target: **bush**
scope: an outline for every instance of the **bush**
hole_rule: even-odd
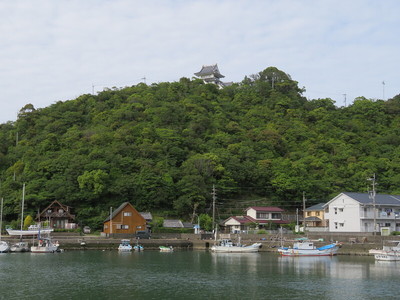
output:
[[[258,230],[257,234],[267,234],[267,231],[263,229],[259,230]]]

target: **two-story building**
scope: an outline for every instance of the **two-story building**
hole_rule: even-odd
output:
[[[315,205],[314,205],[305,209],[304,214],[304,219],[306,227],[308,231],[328,231],[328,220],[326,220],[324,215],[325,213],[325,208],[324,210],[325,203],[320,203]]]
[[[329,220],[329,232],[381,232],[381,228],[386,228],[391,231],[396,231],[400,230],[400,221],[399,217],[400,211],[400,195],[377,194],[374,196],[368,193],[358,193],[342,192],[324,205],[325,214],[325,218]]]
[[[254,206],[252,207],[248,207],[245,211],[246,215],[240,216],[232,216],[225,220],[222,224],[226,232],[235,233],[246,231],[253,229],[263,229],[261,228],[269,229],[271,224],[287,224],[288,222],[282,219],[282,214],[284,210],[278,207],[258,207]]]
[[[145,218],[128,202],[124,202],[115,210],[110,213],[110,216],[107,217],[103,224],[103,233],[106,235],[131,234],[133,234],[147,230]]]

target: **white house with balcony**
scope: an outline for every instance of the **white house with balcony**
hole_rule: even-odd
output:
[[[374,198],[370,193],[360,193],[342,192],[324,205],[325,213],[325,217],[328,221],[329,225],[329,232],[374,232],[374,227],[376,232],[380,232],[384,227],[390,231],[396,231],[400,230],[400,195],[376,194]]]
[[[268,229],[273,224],[286,224],[289,222],[282,219],[282,214],[284,210],[278,207],[248,207],[245,211],[246,215],[240,216],[232,216],[225,220],[222,224],[225,228],[225,232],[236,233],[247,231],[253,229],[261,229],[263,228]]]

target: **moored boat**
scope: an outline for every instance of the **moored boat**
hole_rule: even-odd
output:
[[[387,243],[397,243],[397,245],[393,246],[384,245],[381,249],[373,249],[369,250],[369,253],[374,255],[375,259],[375,260],[386,261],[396,261],[400,260],[400,241],[387,241]]]
[[[173,247],[171,246],[159,246],[160,252],[173,252]]]
[[[29,252],[30,250],[29,244],[26,242],[21,241],[11,245],[10,248],[10,252]]]
[[[132,246],[130,244],[130,240],[128,239],[122,239],[120,244],[118,248],[118,251],[125,252],[133,251],[132,250]]]
[[[211,251],[213,252],[224,253],[253,253],[258,252],[262,244],[260,243],[254,243],[251,245],[243,245],[239,243],[238,244],[234,244],[230,239],[221,239],[218,244],[211,247]]]
[[[32,253],[52,253],[59,252],[59,246],[58,242],[53,243],[51,239],[52,238],[39,238],[38,244],[35,246],[31,246],[31,248],[30,248]]]
[[[337,254],[337,252],[341,246],[341,244],[337,242],[325,245],[320,247],[316,247],[312,241],[306,240],[302,240],[294,243],[292,247],[279,247],[278,252],[283,256],[333,256]]]
[[[30,225],[28,228],[28,230],[16,230],[11,228],[7,228],[6,230],[10,236],[32,236],[39,235],[39,231],[41,235],[42,234],[50,234],[55,229],[51,228],[44,228],[40,226],[42,225]]]
[[[9,245],[6,241],[2,241],[1,238],[2,223],[3,205],[3,198],[1,198],[0,213],[0,253],[4,253],[9,251],[10,246]]]

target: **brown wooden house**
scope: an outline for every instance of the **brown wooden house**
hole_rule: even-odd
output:
[[[75,229],[77,226],[75,222],[75,215],[71,214],[71,207],[61,204],[59,201],[55,200],[38,215],[37,219],[41,221],[48,221],[51,228],[60,229]]]
[[[111,214],[104,222],[103,227],[103,232],[108,235],[111,234],[134,234],[138,231],[146,231],[146,221],[142,215],[128,202],[124,202],[115,210]]]

